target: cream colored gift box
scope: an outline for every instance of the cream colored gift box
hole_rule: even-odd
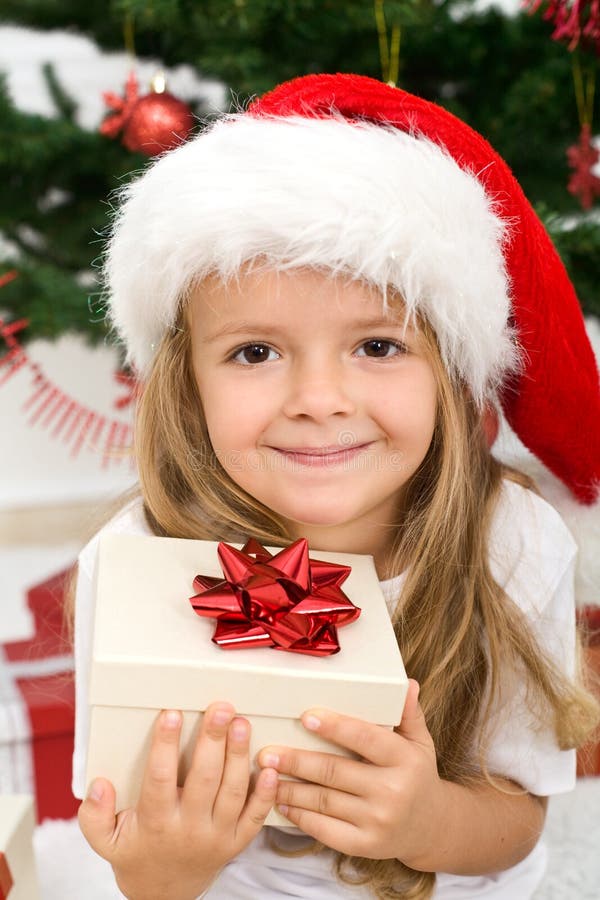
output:
[[[0,795],[0,897],[10,900],[37,900],[39,895],[32,841],[34,825],[33,797],[27,795]]]
[[[191,582],[197,574],[223,578],[215,542],[108,534],[100,540],[90,692],[91,716],[86,783],[101,775],[115,784],[118,810],[136,803],[153,724],[160,709],[169,708],[184,710],[181,760],[179,778],[184,781],[201,712],[213,701],[228,701],[252,724],[251,755],[269,743],[316,750],[343,751],[304,729],[298,718],[309,707],[322,706],[381,725],[395,726],[400,720],[407,688],[407,678],[371,556],[309,551],[309,557],[351,566],[351,573],[340,587],[362,611],[358,620],[338,629],[341,652],[328,657],[315,657],[263,648],[224,651],[211,641],[216,621],[195,615],[188,598],[195,593]],[[267,823],[282,825],[287,822],[274,810]],[[274,555],[281,548],[268,548]]]

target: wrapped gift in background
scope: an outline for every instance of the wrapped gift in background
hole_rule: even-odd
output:
[[[39,895],[32,841],[34,824],[33,798],[28,795],[6,795],[0,796],[0,900],[37,900]]]
[[[33,617],[35,633],[31,639],[6,642],[0,646],[0,794],[29,793],[34,795],[38,821],[48,818],[69,818],[75,815],[79,803],[71,793],[71,775],[74,721],[73,657],[63,618],[63,598],[70,572],[64,571],[29,590],[26,601]]]
[[[340,652],[323,657],[278,651],[269,647],[223,650],[212,641],[215,619],[197,617],[189,602],[196,574],[223,580],[215,542],[106,534],[100,542],[90,695],[91,717],[87,766],[87,783],[100,774],[116,785],[118,809],[135,803],[153,724],[160,708],[172,708],[184,710],[180,779],[185,777],[201,712],[213,701],[231,701],[238,714],[246,716],[252,725],[251,755],[269,743],[343,752],[302,727],[298,717],[310,706],[324,706],[392,728],[400,721],[408,681],[371,556],[310,551],[310,558],[352,568],[341,589],[361,611],[360,617],[339,631]],[[268,824],[287,824],[276,811],[271,811]],[[276,555],[278,548],[266,548]]]

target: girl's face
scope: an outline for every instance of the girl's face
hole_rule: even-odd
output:
[[[191,296],[189,311],[194,371],[215,456],[235,483],[286,520],[293,537],[306,536],[314,549],[369,553],[382,560],[401,506],[403,488],[422,462],[431,443],[436,417],[436,383],[422,334],[411,326],[404,330],[404,314],[399,300],[391,300],[394,309],[385,314],[379,293],[360,282],[349,282],[305,268],[282,273],[272,271],[246,272],[226,285],[212,276],[198,285]]]

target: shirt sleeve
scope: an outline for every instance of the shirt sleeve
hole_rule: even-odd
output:
[[[496,558],[495,576],[509,596],[526,615],[531,629],[541,648],[569,680],[575,675],[576,643],[574,582],[577,550],[570,533],[554,509],[539,498],[515,485],[516,491],[512,490],[512,515],[506,515],[496,536],[496,549],[502,548]],[[559,749],[553,726],[553,714],[549,709],[545,723],[533,714],[527,701],[525,679],[513,673],[503,681],[499,699],[490,722],[490,738],[486,758],[489,771],[512,779],[534,794],[544,796],[574,789],[576,774],[576,751]]]
[[[73,759],[72,790],[75,797],[83,800],[86,790],[86,759],[90,720],[89,689],[93,633],[94,605],[94,574],[97,552],[98,539],[94,538],[79,555],[75,603],[75,622],[74,645],[75,669],[75,735]]]

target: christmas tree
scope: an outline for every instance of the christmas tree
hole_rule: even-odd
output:
[[[551,37],[553,28],[538,14],[507,15],[493,7],[481,12],[468,0],[418,0],[362,2],[333,0],[210,0],[201,4],[185,0],[93,0],[83,5],[71,0],[3,0],[4,21],[46,29],[70,29],[92,37],[103,49],[121,49],[128,42],[138,59],[158,58],[168,67],[189,63],[204,77],[222,79],[235,107],[287,78],[316,71],[352,71],[388,80],[448,108],[483,133],[506,159],[551,232],[574,281],[585,312],[600,314],[597,279],[600,268],[600,224],[594,210],[582,214],[578,199],[567,190],[570,173],[566,149],[575,144],[583,124],[573,77],[573,55],[584,60],[586,110],[591,123],[594,100],[589,94],[597,58],[588,46],[567,47]],[[0,302],[6,318],[26,317],[30,323],[21,338],[55,337],[67,330],[79,331],[98,341],[106,336],[97,271],[110,194],[144,163],[145,157],[99,131],[80,127],[68,84],[61,84],[50,66],[44,73],[57,112],[53,119],[26,113],[14,107],[4,80],[0,80],[0,176],[3,187],[0,230],[6,241],[1,272],[14,265],[21,276],[3,287]],[[594,200],[592,166],[598,153],[589,145],[571,148],[570,164],[581,177],[583,161],[588,167],[588,200]],[[199,95],[191,107],[204,123],[211,114]]]

